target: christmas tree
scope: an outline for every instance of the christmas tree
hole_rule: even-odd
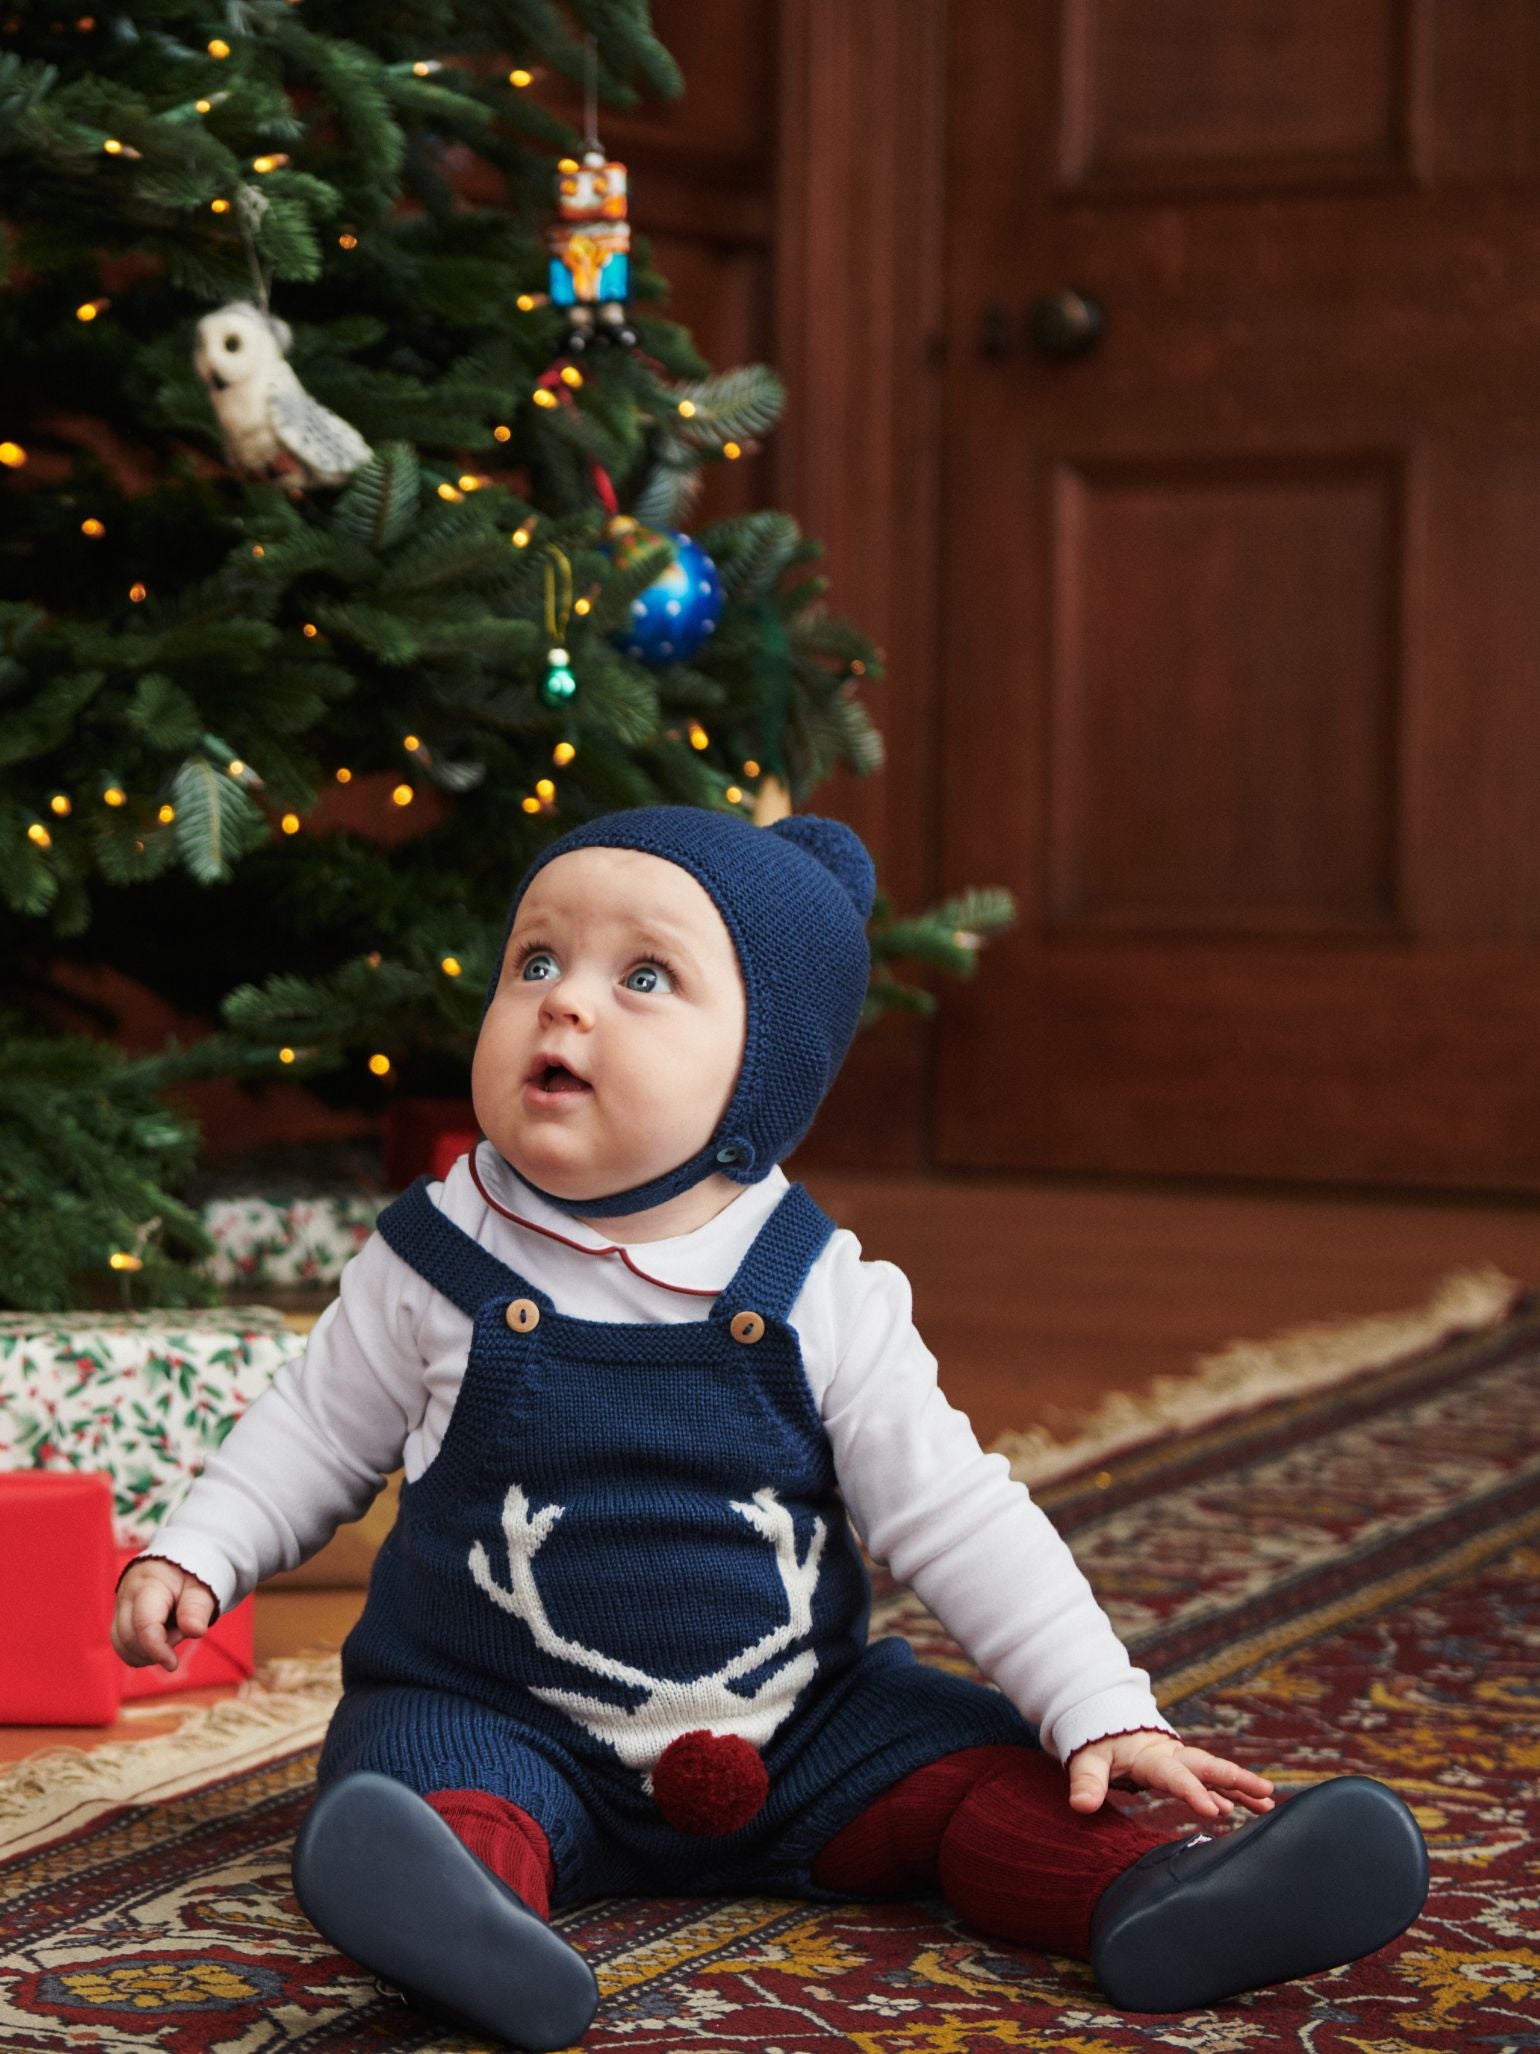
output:
[[[545,841],[616,807],[662,802],[734,808],[761,819],[803,803],[831,768],[874,772],[882,749],[859,692],[881,669],[866,637],[827,608],[817,547],[784,512],[754,511],[684,534],[706,473],[768,433],[784,397],[766,366],[714,373],[670,319],[642,236],[626,251],[624,175],[598,144],[598,109],[681,89],[641,0],[487,0],[305,0],[144,1],[76,18],[15,6],[0,20],[0,343],[9,370],[0,449],[6,475],[0,603],[0,921],[8,970],[0,1005],[0,1299],[43,1309],[78,1303],[115,1269],[140,1303],[179,1304],[215,1296],[197,1264],[208,1243],[183,1191],[199,1142],[174,1088],[196,1075],[303,1076],[336,1099],[376,1103],[383,1087],[462,1091],[511,882]],[[1006,895],[983,891],[901,922],[878,897],[870,1012],[934,1002],[895,973],[904,958],[967,974],[980,938],[1009,919]],[[211,1025],[206,1040],[132,1060],[112,1045],[112,1020],[83,1017],[56,973],[72,960],[121,970]],[[540,84],[565,80],[586,91],[585,134],[540,101]]]

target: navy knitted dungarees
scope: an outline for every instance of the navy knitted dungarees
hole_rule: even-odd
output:
[[[475,1322],[467,1369],[443,1442],[427,1470],[403,1489],[398,1520],[375,1562],[364,1614],[343,1648],[344,1693],[320,1759],[320,1782],[367,1768],[422,1792],[470,1787],[508,1798],[535,1818],[551,1842],[557,1907],[608,1894],[762,1893],[832,1899],[809,1875],[817,1852],[873,1799],[909,1772],[957,1749],[1006,1742],[1035,1746],[1035,1733],[1000,1692],[919,1663],[897,1637],[866,1644],[871,1589],[837,1489],[832,1457],[787,1314],[834,1225],[799,1184],[790,1186],[705,1320],[678,1324],[593,1322],[572,1316],[484,1250],[431,1202],[422,1178],[378,1222],[391,1247]],[[650,1795],[650,1771],[671,1739],[700,1727],[751,1741],[770,1774],[766,1803],[748,1823],[717,1837],[689,1836],[668,1825]]]

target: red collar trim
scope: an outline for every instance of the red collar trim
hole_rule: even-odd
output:
[[[472,1182],[489,1207],[510,1222],[553,1239],[570,1248],[593,1256],[618,1256],[635,1275],[657,1287],[690,1295],[717,1297],[721,1295],[720,1289],[681,1286],[653,1276],[643,1270],[633,1261],[625,1247],[613,1244],[600,1248],[594,1248],[577,1242],[549,1228],[522,1217],[499,1202],[488,1190],[479,1173],[474,1147],[467,1156]]]

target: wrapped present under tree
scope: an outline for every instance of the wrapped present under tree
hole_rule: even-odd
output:
[[[303,1348],[303,1337],[270,1307],[243,1306],[176,1313],[0,1314],[0,1472],[37,1469],[104,1473],[112,1479],[115,1542],[119,1547],[142,1546],[181,1499],[198,1469],[248,1405],[267,1388],[280,1365]]]

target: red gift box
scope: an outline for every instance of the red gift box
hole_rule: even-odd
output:
[[[237,1681],[253,1673],[252,1600],[220,1616],[202,1639],[178,1643],[176,1673],[153,1664],[136,1669],[119,1660],[109,1640],[117,1576],[140,1549],[121,1549],[114,1538],[112,1481],[106,1474],[41,1470],[0,1473],[0,1725],[105,1725],[114,1722],[122,1701]]]
[[[444,1180],[459,1158],[475,1149],[480,1139],[479,1129],[468,1129],[457,1131],[448,1131],[439,1135],[433,1145],[429,1163],[429,1174],[436,1180]]]
[[[404,1189],[425,1172],[439,1179],[462,1153],[475,1146],[479,1138],[474,1107],[471,1099],[423,1098],[406,1097],[393,1101],[384,1113],[382,1132],[386,1180],[391,1189]]]

